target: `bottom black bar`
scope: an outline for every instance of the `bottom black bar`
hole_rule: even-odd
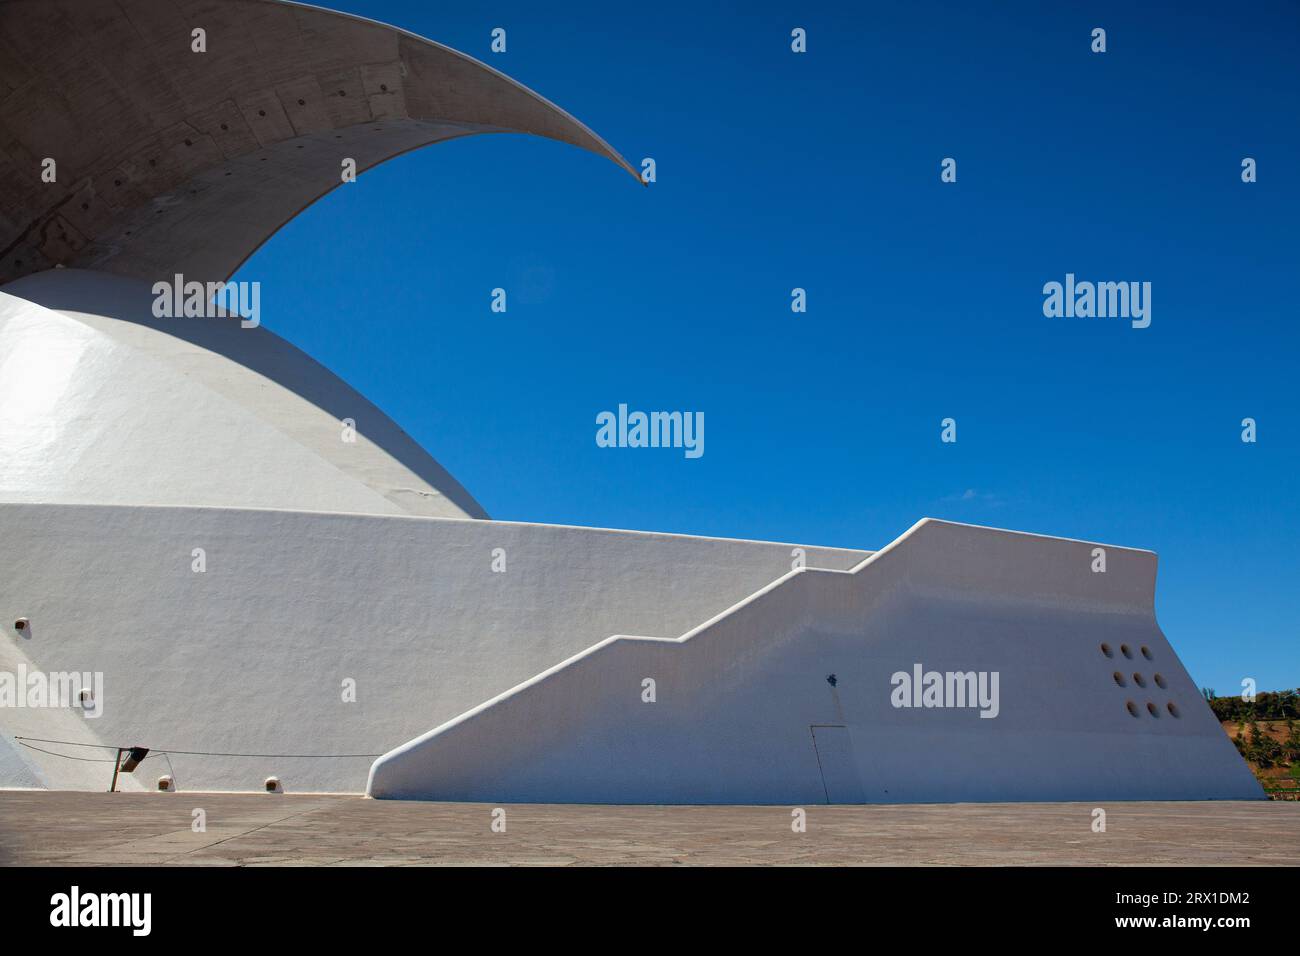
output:
[[[1116,868],[678,869],[448,868],[414,869],[290,868],[16,868],[0,870],[6,944],[31,936],[75,937],[78,944],[135,937],[170,942],[234,943],[270,940],[273,929],[279,942],[374,943],[378,934],[419,934],[433,945],[453,945],[453,933],[469,932],[455,947],[515,938],[534,947],[545,937],[613,943],[670,931],[764,939],[784,927],[817,937],[912,927],[926,943],[999,939],[1043,942],[1045,931],[1065,942],[1094,937],[1183,940],[1196,935],[1226,945],[1286,938],[1294,930],[1294,869],[1285,868]]]

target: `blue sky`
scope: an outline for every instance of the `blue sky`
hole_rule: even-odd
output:
[[[654,156],[659,181],[644,189],[611,163],[572,147],[528,136],[477,136],[396,158],[315,204],[249,260],[236,278],[262,281],[262,321],[360,389],[429,449],[496,518],[880,548],[924,515],[1146,548],[1159,552],[1158,618],[1197,682],[1230,694],[1247,675],[1263,689],[1300,686],[1300,506],[1297,497],[1300,218],[1300,4],[1107,3],[651,4],[331,0],[330,6],[400,26],[482,59],[572,112],[634,163]],[[594,416],[623,402],[635,409],[704,411],[706,454],[692,461],[673,449],[598,449]],[[1042,285],[1070,272],[1082,279],[1152,282],[1152,323],[1043,317]],[[808,30],[808,54],[789,52],[794,26]],[[491,288],[509,292],[507,314],[489,311]],[[790,290],[808,289],[808,313],[791,313]],[[507,29],[508,53],[489,53],[490,32]],[[957,419],[958,442],[939,442],[942,418]],[[1241,183],[1241,159],[1258,160],[1258,183]],[[957,159],[957,183],[940,183],[942,158]],[[1107,29],[1107,53],[1090,53],[1090,31]],[[1240,441],[1242,418],[1258,420],[1258,442]]]

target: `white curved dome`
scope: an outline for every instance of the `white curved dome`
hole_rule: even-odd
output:
[[[60,268],[25,277],[0,289],[0,500],[16,502],[191,505],[483,518],[488,515],[452,476],[378,408],[310,357],[264,328],[244,328],[234,318],[153,318],[150,283],[97,272]],[[343,418],[355,421],[355,441],[344,441]]]

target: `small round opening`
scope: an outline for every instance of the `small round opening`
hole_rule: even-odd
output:
[[[1130,648],[1127,644],[1122,644],[1120,648],[1121,652],[1125,658],[1131,659],[1133,656],[1132,652]]]
[[[1118,671],[1113,673],[1113,678],[1118,686],[1122,687],[1126,686],[1126,682],[1122,673]]]
[[[300,98],[297,102],[298,102],[298,105],[303,106],[305,105],[305,99]]]
[[[280,788],[280,780],[276,777],[272,776],[265,779],[265,790],[270,793],[278,792]]]
[[[14,629],[21,631],[26,629],[29,623],[28,619],[24,618],[18,618],[14,623]]]
[[[1143,677],[1140,673],[1133,673],[1133,679],[1135,683],[1138,687],[1145,687],[1146,685],[1145,679]]]
[[[1164,677],[1160,674],[1156,673],[1153,678],[1157,686],[1163,689],[1167,687],[1167,683]]]
[[[1149,648],[1145,645],[1140,648],[1140,652],[1146,660],[1152,660],[1153,656]]]
[[[1103,654],[1108,658],[1113,657],[1113,651],[1110,645],[1106,643],[1101,643],[1100,648]]]
[[[1167,708],[1166,708],[1170,715],[1176,718],[1180,717],[1180,712],[1176,705],[1172,701],[1167,703]]]
[[[1126,707],[1131,716],[1135,717],[1135,718],[1139,716],[1139,712],[1136,704],[1132,701],[1127,701]]]
[[[267,115],[266,114],[265,110],[259,110],[257,114],[261,117],[265,117]]]
[[[1152,717],[1159,717],[1159,711],[1155,704],[1149,701],[1146,706],[1149,713]]]

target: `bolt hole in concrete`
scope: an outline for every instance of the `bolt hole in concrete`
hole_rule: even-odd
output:
[[[1103,642],[1100,646],[1101,652],[1108,658],[1113,658],[1113,651],[1109,644]]]
[[[1124,677],[1121,672],[1116,671],[1113,675],[1113,679],[1118,686],[1123,687],[1127,685]]]
[[[1145,687],[1146,685],[1145,679],[1143,677],[1140,673],[1133,673],[1133,679],[1138,687]]]
[[[1167,709],[1171,716],[1176,718],[1180,717],[1180,711],[1172,701],[1167,703]]]
[[[1133,655],[1131,650],[1127,644],[1122,644],[1120,647],[1121,652],[1125,658],[1132,659]]]
[[[1127,701],[1126,706],[1129,713],[1135,718],[1139,716],[1139,712],[1136,704],[1132,701]]]
[[[14,625],[15,630],[20,632],[26,630],[30,623],[29,619],[25,617],[21,617],[15,620]]]
[[[1153,660],[1153,656],[1149,648],[1145,645],[1140,648],[1141,653],[1145,659],[1149,660]]]
[[[1153,702],[1148,702],[1146,706],[1148,711],[1152,717],[1159,717],[1159,710]]]
[[[1158,673],[1154,675],[1154,680],[1158,687],[1164,690],[1167,686],[1167,683],[1161,674]]]

